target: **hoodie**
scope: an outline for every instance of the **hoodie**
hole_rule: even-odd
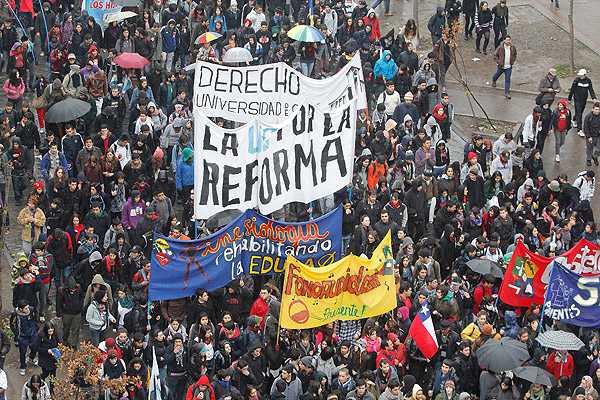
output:
[[[421,64],[420,69],[414,74],[413,79],[413,86],[416,86],[419,80],[423,79],[425,82],[429,82],[430,77],[431,78],[435,78],[435,74],[433,70],[432,72],[431,65],[431,60],[427,59],[425,59]]]
[[[303,393],[302,386],[300,379],[296,375],[296,374],[292,372],[292,376],[289,383],[285,381],[280,377],[276,378],[273,383],[270,390],[270,395],[272,396],[276,395],[277,391],[276,385],[278,381],[283,381],[286,385],[286,390],[284,391],[285,399],[288,400],[299,400]]]
[[[206,375],[202,375],[197,381],[188,388],[186,395],[185,400],[194,400],[200,398],[199,395],[200,392],[203,392],[203,400],[216,400],[215,392],[211,384],[209,379]],[[207,389],[202,390],[200,386],[205,386]]]
[[[379,60],[375,63],[374,72],[375,77],[377,78],[381,76],[385,81],[393,80],[398,70],[397,66],[393,60],[391,52],[388,50],[382,50]]]
[[[381,33],[379,21],[376,14],[375,9],[371,8],[363,19],[365,26],[369,25],[372,28],[369,40],[373,42],[381,39]]]
[[[96,284],[101,284],[106,288],[106,292],[108,297],[107,309],[112,309],[113,296],[111,287],[104,281],[103,277],[99,274],[95,274],[91,282],[86,291],[84,302],[85,305],[90,304],[93,299],[92,287]]]

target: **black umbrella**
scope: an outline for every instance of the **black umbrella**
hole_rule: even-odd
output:
[[[530,358],[526,345],[521,342],[511,338],[504,337],[499,340],[492,339],[487,340],[483,346],[477,350],[476,354],[479,361],[480,366],[494,372],[508,371],[520,366]]]
[[[71,97],[69,97],[52,105],[45,114],[45,121],[48,123],[61,123],[75,120],[85,115],[90,111],[91,107],[89,103],[79,99]]]
[[[240,210],[234,209],[232,210],[226,210],[219,212],[212,216],[207,219],[205,225],[206,228],[212,230],[220,228],[227,225],[239,217],[242,213]]]
[[[504,272],[497,263],[485,258],[476,258],[471,260],[466,263],[469,268],[473,271],[478,273],[482,275],[489,274],[493,275],[496,278],[501,278],[504,276]]]
[[[513,373],[518,377],[532,383],[537,384],[543,385],[549,387],[553,386],[557,383],[553,375],[547,371],[541,368],[533,366],[525,366],[513,369]]]

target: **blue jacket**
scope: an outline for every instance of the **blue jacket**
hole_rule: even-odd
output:
[[[194,168],[193,163],[189,164],[183,161],[183,158],[180,158],[177,163],[176,174],[176,189],[181,190],[185,186],[194,186]]]
[[[177,28],[174,28],[172,32],[167,25],[161,29],[162,47],[162,51],[167,53],[171,53],[175,52],[177,44],[179,37],[179,32]]]
[[[397,72],[398,68],[392,58],[391,52],[388,50],[383,50],[379,59],[376,63],[374,67],[374,74],[376,78],[382,76],[386,80],[393,80]]]
[[[40,170],[43,178],[47,181],[51,178],[48,173],[50,168],[50,154],[49,152],[41,158],[40,166]],[[62,152],[59,152],[59,166],[63,168],[67,173],[68,168],[68,164],[67,160],[65,156]]]

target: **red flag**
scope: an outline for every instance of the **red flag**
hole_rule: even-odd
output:
[[[528,307],[531,303],[543,304],[545,291],[545,286],[542,282],[541,276],[552,259],[541,256],[528,250],[522,242],[518,241],[507,267],[499,294],[500,300],[509,305],[517,307]]]
[[[33,4],[33,0],[21,0],[20,3],[19,11],[22,12],[32,13],[32,15],[34,11]]]

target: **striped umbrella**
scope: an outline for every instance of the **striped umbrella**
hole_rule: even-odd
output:
[[[550,330],[542,333],[536,338],[536,341],[545,347],[552,349],[558,350],[577,351],[586,345],[573,333],[560,330]]]
[[[324,40],[324,38],[320,31],[312,26],[308,25],[298,25],[288,31],[288,37],[300,42],[320,42]]]
[[[194,42],[194,44],[200,44],[209,43],[222,37],[222,35],[216,32],[206,32],[197,37],[197,38]]]

